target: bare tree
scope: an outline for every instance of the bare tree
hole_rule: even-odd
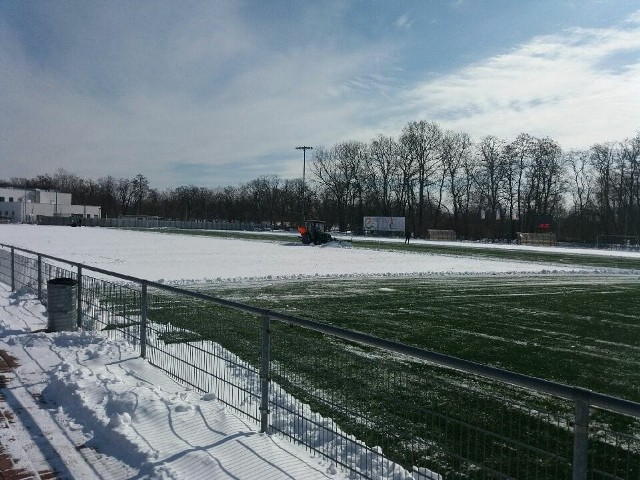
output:
[[[548,138],[538,139],[533,150],[532,161],[526,176],[527,184],[526,204],[529,230],[534,228],[539,219],[549,219],[559,212],[561,204],[561,195],[565,186],[562,150],[556,142]]]
[[[633,138],[624,140],[620,145],[620,162],[624,165],[626,172],[626,176],[620,178],[618,182],[621,190],[621,208],[622,206],[621,216],[624,216],[624,235],[632,234],[637,236],[640,231],[640,226],[637,224],[640,219],[640,132]]]
[[[140,211],[142,203],[146,196],[149,190],[149,183],[146,177],[139,172],[131,181],[131,193],[135,202],[136,210],[136,214],[140,215]]]
[[[315,201],[312,201],[313,197],[313,190],[310,188],[303,189],[302,179],[294,179],[292,180],[285,180],[281,186],[277,201],[278,207],[278,216],[280,221],[291,224],[296,224],[302,220],[301,216],[302,206],[301,198],[304,191],[306,197],[305,204],[307,206],[310,217],[315,217],[317,206]]]
[[[102,177],[97,180],[97,197],[102,209],[102,214],[107,217],[113,217],[117,216],[119,210],[118,203],[116,196],[116,184],[117,182],[115,178],[111,176]]]
[[[324,196],[335,205],[337,220],[341,229],[346,225],[345,214],[347,199],[347,186],[333,149],[327,149],[320,147],[314,150],[310,169],[315,176],[323,191]],[[325,203],[325,212],[328,206]]]
[[[400,150],[397,167],[396,177],[393,183],[396,198],[400,209],[404,216],[409,216],[413,217],[413,212],[415,211],[416,199],[415,184],[416,186],[416,165],[414,159],[411,155],[403,154],[404,146],[400,143]]]
[[[451,200],[454,228],[459,232],[460,214],[468,204],[471,185],[470,179],[467,175],[469,172],[469,162],[472,143],[469,137],[466,133],[458,133],[449,131],[444,134],[442,141],[441,156],[443,174],[447,180],[447,187]]]
[[[366,153],[366,146],[360,142],[345,142],[335,145],[330,151],[320,147],[314,151],[313,159],[311,165],[311,170],[321,184],[326,190],[335,203],[338,223],[341,230],[347,229],[347,218],[351,218],[352,224],[355,219],[354,215],[349,215],[349,207],[353,207],[355,200],[362,198],[362,172],[363,160]]]
[[[511,238],[515,238],[516,230],[522,230],[525,174],[531,162],[531,157],[534,150],[536,141],[532,136],[522,133],[515,140],[505,146],[506,173],[504,195],[508,205],[508,210],[511,226]]]
[[[279,178],[273,174],[266,176],[262,176],[248,183],[248,188],[252,203],[252,219],[257,222],[264,221],[268,221],[273,226],[276,221],[276,205],[280,183]]]
[[[614,179],[613,173],[615,154],[616,156],[615,148],[613,143],[604,143],[591,146],[590,161],[596,172],[596,189],[595,194],[598,207],[601,227],[605,235],[613,232],[615,220],[613,208],[612,195]]]
[[[593,169],[590,164],[589,159],[589,152],[584,150],[573,150],[565,153],[565,161],[568,171],[568,181],[569,189],[572,199],[572,211],[569,217],[569,229],[574,231],[579,238],[585,238],[591,228],[591,218],[594,212],[593,196],[594,186],[594,180]]]
[[[492,136],[487,136],[482,140],[478,146],[478,170],[476,178],[476,182],[481,194],[481,206],[488,214],[486,218],[488,224],[490,237],[495,238],[498,232],[496,231],[497,223],[501,218],[501,194],[506,178],[506,165],[504,152],[505,146],[505,142]]]
[[[176,204],[177,209],[175,217],[181,218],[185,221],[197,219],[200,217],[201,213],[197,212],[198,208],[198,200],[200,196],[200,188],[193,185],[187,186],[180,186],[173,191],[173,194]]]
[[[404,128],[400,137],[401,153],[405,158],[407,165],[415,166],[415,172],[417,176],[418,198],[418,221],[417,230],[420,235],[424,234],[425,195],[433,174],[438,170],[440,145],[442,138],[441,128],[436,124],[421,120],[408,123]],[[404,171],[408,173],[409,169]]]
[[[583,217],[588,206],[592,204],[592,199],[594,176],[590,168],[589,157],[589,152],[582,150],[571,150],[565,154],[565,162],[568,167],[571,180],[571,191],[573,207],[573,212],[577,215]]]
[[[369,149],[370,157],[372,168],[372,186],[376,191],[381,207],[381,213],[389,216],[391,208],[391,202],[392,182],[398,171],[398,158],[399,148],[397,143],[392,137],[388,136],[379,135],[371,141]]]
[[[127,215],[130,206],[133,200],[133,193],[132,184],[130,180],[126,179],[118,179],[115,184],[115,195],[119,209],[121,215]]]

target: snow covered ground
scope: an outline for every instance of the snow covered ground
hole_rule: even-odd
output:
[[[246,240],[85,227],[81,228],[23,225],[0,225],[0,243],[18,246],[85,264],[152,281],[198,282],[246,278],[290,278],[316,276],[343,276],[457,274],[508,274],[581,271],[585,269],[494,259],[479,259],[457,256],[364,249],[344,248],[334,244],[319,246],[304,246],[300,242],[275,236],[271,242],[259,242]]]
[[[60,478],[164,478],[307,479],[344,477],[329,463],[283,440],[258,433],[258,426],[231,414],[214,398],[184,388],[142,360],[128,346],[89,332],[47,334],[42,331],[46,325],[45,309],[27,292],[12,292],[0,284],[0,346],[19,362],[5,395],[8,406],[24,412],[9,429],[0,429],[0,442],[31,471],[54,469]],[[294,278],[312,276],[379,276],[445,274],[522,274],[556,272],[584,274],[594,270],[523,262],[467,258],[456,256],[380,251],[351,248],[305,246],[275,237],[272,242],[264,242],[93,228],[46,227],[23,225],[0,225],[0,243],[13,245],[145,279],[176,282],[195,281],[223,281],[253,278]],[[412,478],[400,472],[393,478]]]
[[[10,293],[5,285],[0,285],[0,350],[8,351],[18,362],[14,377],[3,391],[7,404],[13,412],[22,412],[9,428],[0,428],[0,442],[21,468],[31,471],[53,470],[60,479],[96,479],[154,478],[169,479],[278,479],[282,478],[301,479],[344,478],[331,464],[278,437],[259,433],[258,425],[230,414],[212,395],[202,395],[180,385],[146,362],[129,346],[90,332],[70,333],[43,333],[46,324],[45,309],[32,295],[19,292]]]

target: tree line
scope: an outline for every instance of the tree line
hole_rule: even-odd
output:
[[[239,186],[208,188],[190,185],[160,190],[151,187],[147,178],[141,173],[130,179],[107,176],[95,180],[82,178],[61,169],[53,174],[42,174],[30,179],[12,179],[1,183],[5,186],[57,190],[71,193],[75,204],[100,205],[104,216],[145,215],[184,220],[220,220],[261,223],[269,227],[295,226],[302,221],[303,208],[307,217],[321,219],[343,231],[362,233],[363,216],[404,216],[408,227],[417,236],[424,236],[428,229],[453,229],[461,239],[514,239],[517,232],[554,231],[560,240],[593,243],[598,235],[640,236],[640,130],[634,138],[595,144],[589,149],[564,151],[556,141],[523,133],[510,141],[489,135],[475,143],[466,133],[444,130],[435,122],[413,121],[406,124],[398,137],[379,135],[367,142],[347,141],[312,150],[309,179],[282,179],[275,175],[262,176]]]

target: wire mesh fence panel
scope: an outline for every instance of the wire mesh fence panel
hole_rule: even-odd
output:
[[[31,255],[18,253],[17,250],[13,252],[5,247],[0,248],[0,281],[2,281],[18,290],[26,289],[31,292],[37,292],[37,279],[38,281],[37,268],[38,262],[36,257]]]
[[[87,329],[101,330],[112,339],[123,340],[135,347],[140,347],[141,339],[141,317],[142,303],[141,286],[137,284],[120,282],[113,282],[82,275],[82,295],[83,327]]]
[[[148,296],[147,319],[147,358],[153,364],[198,390],[212,395],[236,411],[255,420],[259,420],[260,392],[259,366],[260,362],[260,324],[257,317],[198,299],[152,290]]]
[[[631,419],[625,416],[595,409],[589,430],[589,479],[640,479],[640,419]]]
[[[43,282],[46,286],[46,284],[49,280],[57,278],[76,278],[76,271],[74,268],[73,270],[67,267],[63,267],[59,265],[44,261],[42,267]]]
[[[90,330],[100,330],[104,328],[108,325],[108,320],[104,315],[109,309],[106,303],[106,296],[102,297],[102,293],[106,288],[102,285],[106,282],[89,276],[83,275],[82,282],[82,307],[83,315],[82,324],[85,329]]]
[[[548,479],[571,478],[573,435],[570,425],[573,407],[572,402],[556,400],[459,372],[444,369],[370,347],[366,347],[287,325],[273,325],[272,330],[272,428],[315,451],[335,460],[337,464],[365,478],[396,478],[400,466],[417,478],[480,478],[515,478]]]
[[[15,253],[14,256],[14,283],[16,289],[25,289],[33,293],[37,293],[38,271],[38,261],[36,257],[28,256]]]
[[[12,281],[11,272],[11,265],[12,259],[11,254],[11,250],[3,246],[0,250],[0,281],[10,286]]]

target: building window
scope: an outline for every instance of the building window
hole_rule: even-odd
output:
[[[14,198],[13,197],[9,197],[9,202],[13,202],[14,200]]]
[[[5,197],[0,197],[0,202],[4,202],[5,201]]]

